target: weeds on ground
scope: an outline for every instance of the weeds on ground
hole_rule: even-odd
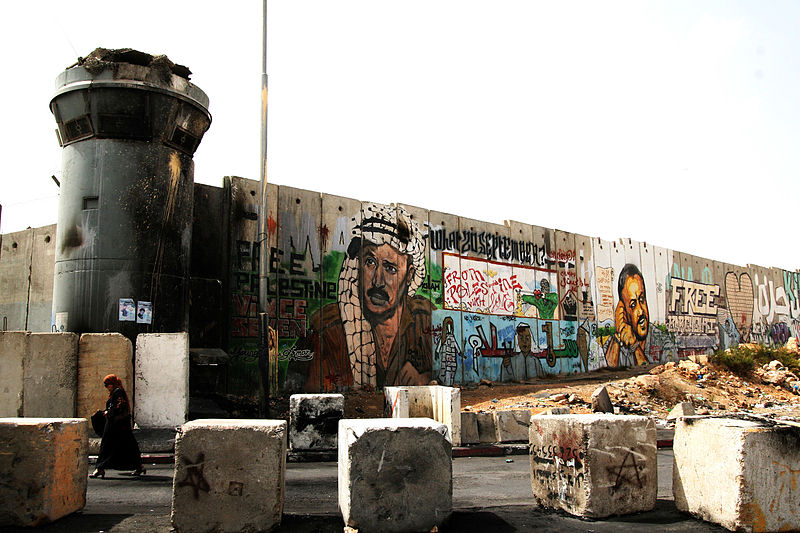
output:
[[[778,360],[791,371],[796,371],[800,369],[800,359],[797,354],[782,347],[777,348],[761,345],[741,345],[734,348],[716,353],[713,357],[713,362],[726,367],[733,373],[741,375],[748,374],[757,366],[766,364],[774,360]]]

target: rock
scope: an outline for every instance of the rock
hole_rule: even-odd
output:
[[[709,410],[706,408],[699,408],[696,412],[697,415],[707,415],[709,414]]]
[[[701,366],[694,362],[687,360],[682,360],[678,365],[678,369],[683,372],[689,375],[698,375],[701,371]]]
[[[567,399],[567,402],[570,404],[578,403],[582,401],[580,397],[575,394],[570,394]]]
[[[494,383],[489,380],[485,379],[481,379],[478,385],[479,387],[481,386],[492,387]]]
[[[614,409],[606,387],[605,386],[601,386],[592,393],[591,401],[593,413],[614,413]]]
[[[779,370],[785,368],[783,364],[780,361],[776,360],[772,360],[766,365],[768,370],[772,371]]]
[[[672,361],[665,363],[664,367],[666,371],[667,370],[668,370],[676,367],[676,363]]]
[[[798,339],[795,337],[791,337],[787,342],[785,346],[785,348],[796,353],[800,353],[800,347],[798,344]]]
[[[547,398],[551,401],[557,402],[568,399],[568,394],[564,393],[557,393],[559,394],[554,394]]]
[[[680,402],[674,406],[668,415],[666,419],[669,420],[675,420],[681,417],[686,416],[690,416],[695,415],[695,411],[693,405],[689,402]]]
[[[778,386],[785,382],[787,377],[787,372],[783,370],[769,370],[763,374],[762,379],[762,383]]]
[[[664,365],[659,365],[650,370],[649,373],[652,375],[657,375],[662,373],[666,370]]]
[[[660,378],[657,376],[647,374],[638,376],[635,379],[636,384],[646,390],[650,391],[654,390],[660,386]]]

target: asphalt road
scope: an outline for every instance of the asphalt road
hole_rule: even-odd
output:
[[[672,451],[659,449],[659,487],[657,508],[650,512],[598,520],[583,520],[561,513],[541,510],[533,504],[530,489],[529,461],[527,456],[458,458],[454,460],[453,515],[439,530],[443,532],[619,532],[721,532],[726,530],[696,520],[677,511],[672,500],[671,485]],[[170,513],[173,465],[149,465],[147,474],[139,479],[109,470],[105,479],[90,479],[87,492],[87,505],[83,510],[35,531],[46,533],[108,532],[121,533],[171,532]],[[284,515],[280,531],[304,533],[342,533],[343,524],[337,505],[337,463],[289,463],[287,467]],[[25,531],[12,528],[0,528],[0,532]]]

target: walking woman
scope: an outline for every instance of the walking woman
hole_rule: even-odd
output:
[[[105,419],[102,435],[101,445],[96,467],[90,477],[104,477],[106,469],[127,470],[134,470],[133,475],[145,474],[145,470],[142,465],[140,450],[132,431],[130,402],[121,382],[113,373],[104,378],[103,382],[109,393],[105,411],[99,412],[93,417],[93,422],[101,416]]]

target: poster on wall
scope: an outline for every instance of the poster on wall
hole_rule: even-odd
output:
[[[136,322],[138,323],[151,324],[152,320],[152,302],[140,301],[137,304],[137,309]]]
[[[54,331],[62,333],[66,331],[68,321],[68,317],[69,313],[67,312],[60,312],[55,314],[55,320]]]
[[[120,298],[119,301],[119,321],[136,321],[136,307],[133,299],[127,298]]]

